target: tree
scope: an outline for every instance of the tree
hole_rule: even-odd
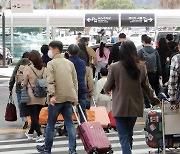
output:
[[[73,0],[38,0],[40,4],[41,3],[47,3],[49,7],[49,8],[54,9],[61,9],[66,7],[68,3],[69,3]]]
[[[135,9],[135,7],[134,3],[130,0],[98,0],[96,3],[94,8],[97,9]]]
[[[180,0],[159,0],[160,4],[161,7],[167,9],[176,9],[180,8]]]
[[[80,0],[81,6],[85,9],[92,9],[94,6],[97,0]]]

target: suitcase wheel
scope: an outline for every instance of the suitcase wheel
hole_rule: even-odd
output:
[[[111,145],[110,145],[109,149],[108,154],[113,154],[114,153]]]
[[[98,154],[98,148],[96,147],[95,146],[89,154]]]
[[[116,127],[112,128],[115,129],[113,130],[117,132],[117,128]]]

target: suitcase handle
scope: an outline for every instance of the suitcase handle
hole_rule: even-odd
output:
[[[96,102],[93,96],[92,95],[92,99],[95,107],[98,107]]]
[[[75,114],[78,124],[79,125],[81,125],[80,118],[79,118],[77,113],[76,110],[76,106],[72,106],[74,114]],[[78,104],[78,106],[83,117],[85,121],[86,123],[87,121],[87,120],[83,111],[80,104]]]
[[[165,120],[164,117],[165,119],[164,114],[165,108],[164,104],[165,100],[162,100],[162,126],[163,140],[163,154],[166,154],[166,147],[165,134]]]

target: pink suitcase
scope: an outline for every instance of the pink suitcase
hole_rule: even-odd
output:
[[[113,152],[110,142],[101,125],[99,122],[87,122],[87,120],[85,120],[85,122],[81,124],[77,114],[75,111],[76,111],[75,107],[73,107],[74,112],[77,118],[78,124],[79,124],[78,131],[79,135],[81,139],[85,149],[88,154],[95,153],[100,154],[105,153],[112,154]],[[82,110],[80,106],[79,104],[79,106],[80,110],[82,114],[83,114]],[[84,115],[82,116],[86,119]]]
[[[97,106],[95,101],[94,100],[93,98],[94,104],[96,106],[93,106],[89,109],[95,112],[95,122],[99,122],[103,128],[104,130],[105,128],[105,131],[109,132],[110,127],[111,129],[110,121],[107,110],[106,111],[106,107],[102,106]]]

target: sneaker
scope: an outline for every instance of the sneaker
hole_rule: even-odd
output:
[[[33,140],[33,134],[28,134],[30,133],[26,132],[25,135],[28,139],[29,140]]]
[[[76,150],[69,150],[69,154],[77,154]]]
[[[36,138],[36,142],[44,142],[45,139],[43,135],[38,136]]]
[[[28,123],[29,122],[25,121],[23,127],[23,129],[27,129],[28,127]]]
[[[41,145],[37,145],[36,148],[39,153],[44,154],[51,154],[51,152],[45,149],[45,145],[39,146]]]

